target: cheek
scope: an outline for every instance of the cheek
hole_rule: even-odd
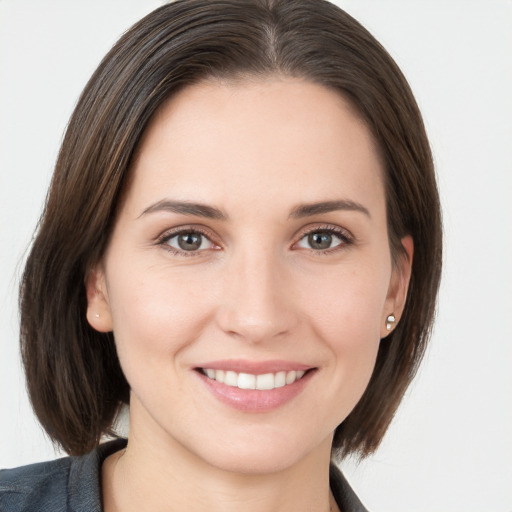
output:
[[[308,294],[308,306],[303,308],[309,311],[310,321],[320,330],[324,332],[327,339],[331,340],[333,344],[357,348],[368,343],[379,341],[382,315],[387,295],[390,273],[383,268],[374,270],[370,267],[362,265],[349,271],[332,272],[321,279],[319,275],[307,287],[313,292]]]
[[[157,368],[164,364],[171,364],[183,349],[198,337],[208,318],[204,294],[187,279],[182,279],[178,276],[167,276],[155,269],[149,272],[140,272],[145,278],[138,278],[133,274],[123,272],[119,268],[119,275],[113,275],[112,282],[116,282],[116,287],[109,292],[115,340],[122,367],[129,381],[137,376]]]
[[[310,325],[314,328],[316,337],[322,339],[329,352],[332,385],[340,394],[340,402],[348,406],[342,412],[343,416],[347,414],[360,398],[366,387],[373,371],[380,343],[381,320],[387,294],[388,276],[386,272],[369,272],[367,266],[365,271],[355,271],[324,280],[323,290],[310,294],[308,306],[303,308],[308,312]]]

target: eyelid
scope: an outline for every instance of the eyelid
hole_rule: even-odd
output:
[[[320,232],[327,233],[334,235],[341,239],[343,243],[331,248],[323,250],[317,250],[311,249],[309,250],[316,254],[322,254],[331,253],[344,248],[349,245],[352,245],[355,241],[355,237],[350,231],[343,227],[330,224],[318,224],[320,225],[311,226],[301,230],[296,240],[293,244],[292,247],[296,246],[303,238],[311,234]]]
[[[168,229],[156,237],[156,244],[162,246],[171,253],[182,256],[198,256],[208,250],[206,249],[191,251],[183,251],[175,248],[167,244],[168,240],[183,233],[196,233],[205,237],[214,246],[213,250],[220,250],[220,244],[214,239],[216,238],[211,231],[201,226],[193,225],[185,225]],[[315,254],[325,254],[332,253],[345,247],[351,245],[355,242],[355,238],[349,230],[340,226],[329,224],[316,224],[318,225],[309,226],[301,229],[291,247],[293,249],[305,237],[313,233],[320,232],[328,233],[336,236],[342,240],[342,243],[334,247],[323,250],[308,249]]]
[[[214,239],[214,237],[210,231],[205,229],[200,226],[190,225],[186,225],[165,230],[164,232],[157,236],[155,243],[172,253],[180,256],[184,256],[188,257],[193,256],[199,256],[208,249],[204,249],[192,251],[188,251],[180,250],[167,244],[169,240],[181,234],[190,233],[195,233],[203,236],[215,247],[209,250],[217,250],[220,248],[218,243]]]

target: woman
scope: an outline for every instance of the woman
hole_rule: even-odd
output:
[[[58,160],[45,211],[24,274],[21,295],[21,339],[28,386],[34,409],[49,435],[75,458],[3,472],[0,503],[6,510],[78,510],[232,510],[365,510],[340,473],[330,464],[331,458],[375,451],[422,357],[430,330],[440,274],[441,240],[439,205],[431,157],[420,115],[405,79],[381,46],[352,18],[326,1],[226,1],[184,0],[157,9],[127,32],[107,55],[87,85],[70,122]],[[109,433],[122,404],[130,404],[130,439],[98,444]]]

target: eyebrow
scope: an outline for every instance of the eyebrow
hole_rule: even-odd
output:
[[[167,199],[158,202],[150,206],[143,211],[139,218],[147,214],[155,212],[166,211],[179,214],[201,217],[218,220],[227,220],[228,217],[219,209],[215,207],[199,203],[184,201],[176,201]],[[293,208],[288,218],[299,219],[325,213],[337,211],[357,211],[362,213],[371,218],[368,209],[359,203],[349,200],[333,200],[299,205]]]
[[[357,211],[362,213],[371,218],[371,216],[367,208],[359,203],[349,200],[335,200],[331,201],[326,201],[300,205],[294,208],[288,217],[298,219],[315,215],[337,211]]]
[[[166,211],[174,213],[202,217],[219,220],[226,220],[227,216],[220,210],[214,207],[205,204],[182,201],[162,200],[145,209],[139,217],[153,212]]]

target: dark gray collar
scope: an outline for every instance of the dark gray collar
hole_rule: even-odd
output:
[[[104,460],[112,454],[126,447],[127,443],[126,439],[120,438],[100,445],[90,453],[84,456],[78,457],[72,457],[68,483],[68,489],[69,509],[73,512],[102,512],[101,493],[101,468]]]
[[[126,447],[127,439],[117,439],[98,446],[93,452],[81,457],[72,457],[69,476],[68,485],[69,509],[73,512],[102,512],[101,499],[101,469],[103,461],[111,454]],[[342,512],[368,512],[358,498],[339,469],[332,463],[330,469],[330,486],[338,506]]]

